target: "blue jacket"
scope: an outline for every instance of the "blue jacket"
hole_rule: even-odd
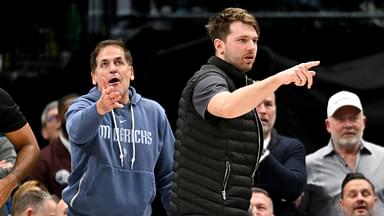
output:
[[[164,110],[157,102],[142,97],[130,86],[129,91],[131,102],[120,109],[116,109],[102,116],[96,112],[96,102],[101,95],[97,88],[92,88],[89,93],[80,97],[70,106],[66,115],[67,121],[66,125],[71,145],[71,162],[72,170],[69,180],[69,184],[62,193],[62,197],[69,206],[68,215],[89,215],[94,216],[117,215],[152,215],[151,204],[156,195],[156,191],[160,192],[163,205],[167,209],[169,208],[174,145],[175,139]]]

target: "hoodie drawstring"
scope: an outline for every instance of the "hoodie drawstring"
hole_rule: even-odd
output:
[[[134,113],[132,105],[130,106],[131,110],[131,132],[132,150],[131,167],[129,168],[133,169],[133,166],[135,162],[135,155],[136,151],[135,146],[135,138],[134,134],[135,128]],[[124,157],[120,140],[119,133],[118,129],[115,115],[113,110],[112,109],[112,114],[113,120],[115,127],[115,131],[117,139],[120,154],[119,156],[121,164],[122,169],[123,167],[124,161]]]
[[[134,137],[135,128],[134,113],[132,105],[131,106],[131,115],[132,123],[131,127],[132,129],[131,133],[132,149],[131,167],[132,170],[133,168],[133,166],[135,162],[135,135]]]
[[[120,155],[119,156],[121,164],[122,169],[123,168],[124,160],[123,152],[122,149],[120,140],[119,136],[119,132],[118,129],[115,115],[113,110],[112,109],[112,114],[113,120],[115,127],[115,131],[117,139]]]

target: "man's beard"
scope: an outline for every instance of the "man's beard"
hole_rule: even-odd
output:
[[[265,123],[262,122],[262,127],[263,135],[265,136],[270,133],[271,132],[271,128],[269,124]],[[265,138],[267,137],[263,137]]]
[[[339,147],[350,149],[348,148],[353,148],[360,144],[360,143],[362,136],[361,134],[356,134],[355,136],[351,137],[333,137],[333,141],[334,139]]]

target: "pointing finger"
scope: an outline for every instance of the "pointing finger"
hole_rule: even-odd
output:
[[[104,90],[108,88],[108,83],[106,79],[104,78],[106,77],[102,77],[101,80],[101,86],[102,90]]]
[[[307,70],[311,68],[319,65],[320,63],[320,61],[308,61],[310,62],[303,63],[303,65]]]

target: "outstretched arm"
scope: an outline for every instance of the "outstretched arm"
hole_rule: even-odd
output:
[[[224,118],[233,118],[238,117],[248,112],[253,109],[266,97],[270,95],[281,86],[293,83],[297,86],[306,86],[310,89],[313,83],[313,77],[316,73],[311,69],[314,67],[319,65],[320,61],[311,61],[296,65],[258,82],[254,82],[253,84],[238,89],[232,92],[227,92],[227,91],[219,93],[212,97],[208,105],[208,111],[213,115]]]

